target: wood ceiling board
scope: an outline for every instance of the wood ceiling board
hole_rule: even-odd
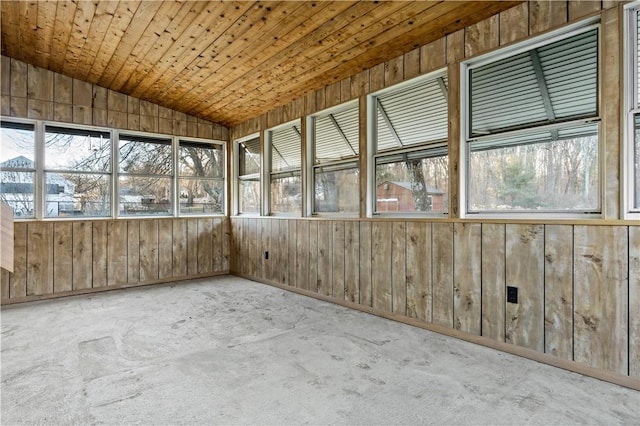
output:
[[[1,0],[1,54],[47,69],[206,119],[228,125],[239,123],[322,87],[353,76],[372,66],[390,60],[444,35],[513,6],[513,2],[471,2],[459,1],[407,2],[371,1],[324,2],[252,1],[220,2],[188,1],[50,1],[19,1]]]

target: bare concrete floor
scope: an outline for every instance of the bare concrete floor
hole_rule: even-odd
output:
[[[2,311],[1,372],[1,424],[33,423],[44,424],[374,424],[639,424],[640,396],[638,392],[419,329],[235,277],[223,277],[175,284],[133,289],[5,307]]]

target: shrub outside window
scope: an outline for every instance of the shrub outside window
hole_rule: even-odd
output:
[[[225,195],[224,180],[224,153],[222,145],[180,140],[179,144],[178,167],[178,178],[179,210],[181,214],[222,214],[224,210],[224,199]]]
[[[312,138],[311,151],[313,158],[313,213],[335,213],[358,214],[359,210],[359,115],[357,102],[353,102],[309,118]]]
[[[119,141],[119,214],[123,216],[156,215],[173,215],[172,191],[173,171],[172,140],[130,135],[121,135]]]
[[[447,77],[443,71],[386,90],[371,97],[370,102],[375,126],[374,133],[375,213],[380,214],[396,213],[409,214],[417,213],[424,214],[440,215],[448,213],[448,152],[447,148],[448,130],[448,100]]]
[[[261,167],[260,138],[258,136],[244,141],[236,142],[236,150],[238,154],[238,186],[237,190],[238,196],[238,213],[243,214],[247,213],[260,214],[261,203],[260,190],[260,173]]]
[[[26,124],[2,121],[0,127],[0,200],[13,208],[15,218],[35,218],[35,184],[36,180],[35,153],[35,128],[33,124]]]
[[[294,213],[301,214],[302,208],[301,155],[301,135],[299,120],[279,127],[266,132],[270,164],[269,177],[269,212],[273,214],[285,213],[290,214]]]
[[[467,213],[505,212],[598,213],[600,209],[598,121],[598,27],[592,26],[556,36],[533,47],[500,57],[477,61],[468,65],[467,84],[468,89],[466,151],[467,166],[466,185]]]

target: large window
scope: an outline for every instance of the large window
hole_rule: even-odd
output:
[[[35,214],[35,185],[36,180],[35,173],[35,128],[33,124],[25,124],[1,121],[0,128],[0,200],[13,208],[14,214],[17,218],[33,218]]]
[[[527,47],[470,63],[467,69],[467,118],[465,152],[467,161],[466,176],[466,213],[507,212],[519,212],[596,213],[600,211],[598,121],[598,27],[592,26],[549,38]]]
[[[358,214],[359,210],[359,165],[358,161],[359,147],[359,123],[358,102],[353,102],[311,117],[309,121],[312,140],[310,151],[313,159],[313,213],[335,213]]]
[[[448,133],[447,78],[445,73],[440,72],[386,90],[371,97],[370,102],[374,130],[373,141],[375,184],[375,214],[396,213],[446,214],[448,210],[448,156],[447,143]]]
[[[179,144],[178,169],[178,183],[180,214],[194,214],[223,213],[225,200],[224,179],[225,172],[223,147],[220,145],[180,140]]]
[[[273,214],[286,213],[294,213],[301,214],[302,206],[301,164],[302,160],[301,147],[301,130],[299,120],[265,131],[268,149],[270,166],[269,171],[269,212]]]
[[[111,216],[111,132],[51,126],[45,126],[45,163],[44,167],[45,183],[45,217],[78,216]]]
[[[625,162],[624,167],[624,178],[626,214],[631,213],[636,217],[640,214],[640,59],[640,17],[638,2],[631,4],[627,11],[626,32],[627,33],[625,54],[626,70],[626,106],[627,116],[626,143],[624,151]]]
[[[261,205],[260,188],[260,172],[261,168],[260,137],[254,136],[247,140],[236,142],[237,162],[238,178],[237,185],[237,200],[238,204],[237,208],[239,214],[249,213],[256,214],[260,214]]]
[[[172,143],[171,139],[158,139],[141,136],[121,135],[119,142],[119,214],[124,216],[133,215],[169,215],[173,213],[172,198],[172,184],[173,170]]]

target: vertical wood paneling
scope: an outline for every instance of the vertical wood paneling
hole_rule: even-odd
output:
[[[73,233],[73,252],[72,257],[73,267],[72,290],[78,290],[91,288],[93,279],[92,268],[93,253],[92,238],[93,227],[92,222],[86,221],[81,222],[74,222],[72,231]]]
[[[459,172],[460,152],[459,141],[462,136],[460,126],[461,113],[460,106],[461,89],[460,84],[460,66],[456,63],[447,65],[448,78],[448,122],[449,132],[448,136],[449,146],[448,167],[449,185],[449,205],[448,207],[449,217],[454,218],[460,217],[460,213],[458,204],[459,186]]]
[[[73,225],[69,222],[60,222],[54,224],[54,243],[53,288],[54,292],[72,291],[73,287]]]
[[[340,300],[344,300],[345,296],[345,229],[343,221],[332,221],[332,296]]]
[[[14,223],[14,271],[10,275],[9,298],[15,298],[26,296],[27,274],[27,223]]]
[[[318,224],[318,263],[317,292],[323,295],[331,296],[332,286],[332,276],[331,271],[332,253],[332,238],[331,221],[320,221]]]
[[[372,245],[371,222],[360,222],[360,270],[359,274],[360,290],[360,303],[365,306],[372,306],[372,286],[371,282],[372,276],[371,262],[372,256]]]
[[[505,323],[505,224],[482,224],[482,279],[481,283],[482,289],[482,335],[498,341],[504,341]]]
[[[388,222],[373,222],[371,227],[372,243],[372,261],[371,265],[372,285],[372,305],[375,309],[387,312],[392,312],[392,288],[391,284],[392,278],[392,223]]]
[[[107,224],[107,277],[107,285],[112,285],[123,284],[127,282],[127,223],[124,221],[109,221]]]
[[[212,272],[213,268],[212,249],[213,249],[212,234],[213,225],[212,218],[198,218],[198,241],[197,246],[198,254],[197,258],[198,266],[198,274],[208,274]]]
[[[230,220],[227,216],[222,219],[222,228],[221,226],[222,234],[222,259],[220,267],[222,271],[230,271],[231,244],[231,239]]]
[[[567,21],[567,1],[562,1],[532,0],[529,3],[529,27],[531,35],[536,34],[561,25]]]
[[[465,28],[465,57],[471,57],[491,49],[497,47],[499,43],[499,15],[495,15]]]
[[[574,226],[574,360],[599,368],[623,374],[628,374],[628,275],[627,228],[622,226]]]
[[[248,271],[249,275],[256,277],[260,266],[259,252],[258,241],[258,219],[252,218],[247,220],[247,224],[248,252],[248,260],[249,264],[248,267]]]
[[[264,279],[270,279],[272,267],[273,259],[272,255],[273,253],[271,241],[271,219],[260,219],[259,222],[260,235],[261,233],[259,252],[259,258],[262,263],[260,272],[260,276]],[[269,252],[269,259],[266,259],[265,252]]]
[[[286,285],[290,285],[290,276],[289,272],[291,267],[294,264],[290,259],[288,255],[288,249],[289,229],[287,220],[279,220],[279,250],[282,254],[280,260],[278,270],[279,278],[279,282]]]
[[[544,322],[545,330],[545,352],[560,357],[571,360],[573,356],[573,227],[569,225],[545,225],[545,249],[544,258],[545,284],[545,318]]]
[[[407,52],[404,56],[404,66],[403,64],[404,72],[404,79],[410,79],[416,77],[420,75],[420,49],[419,47]]]
[[[453,261],[453,224],[449,223],[433,223],[432,226],[432,279],[433,287],[432,310],[433,322],[437,324],[449,327],[453,327],[453,271],[454,266]]]
[[[360,299],[359,290],[359,275],[360,271],[359,264],[359,222],[355,221],[347,221],[345,224],[345,300],[350,302],[359,303]]]
[[[308,276],[309,284],[309,290],[312,291],[317,292],[318,274],[318,221],[311,221],[309,224],[309,238],[308,242],[309,250],[309,278]]]
[[[93,288],[105,287],[107,284],[107,222],[101,222],[97,221],[93,223],[93,245],[92,249],[93,253]]]
[[[421,47],[420,60],[420,73],[426,73],[445,67],[447,62],[446,49],[446,37],[442,37]]]
[[[187,221],[182,219],[174,219],[172,229],[172,271],[174,277],[181,277],[187,275]]]
[[[295,239],[296,239],[295,277],[295,285],[297,288],[301,288],[305,290],[311,290],[309,280],[309,257],[308,253],[309,237],[309,221],[298,221],[297,226]]]
[[[10,295],[10,275],[9,271],[1,267],[0,272],[0,285],[1,291],[0,295],[2,300],[9,299]]]
[[[601,8],[601,0],[573,0],[568,2],[568,15],[570,21],[575,20],[599,11]]]
[[[481,223],[455,223],[454,228],[454,328],[475,335],[481,335],[481,272],[482,266],[481,257]]]
[[[53,293],[53,223],[49,222],[34,222],[27,225],[27,296],[48,294]]]
[[[287,266],[288,284],[290,286],[299,288],[302,284],[297,281],[296,268],[298,261],[298,257],[303,255],[297,251],[298,228],[299,222],[293,219],[288,219],[288,225],[287,242],[288,260],[289,262]]]
[[[407,222],[406,227],[406,254],[407,276],[406,280],[407,288],[407,316],[430,322],[432,318],[431,311],[432,304],[431,259],[431,224],[419,222]]]
[[[127,283],[136,283],[140,281],[140,220],[127,220]]]
[[[506,44],[523,39],[528,36],[529,30],[529,5],[527,1],[522,4],[515,6],[500,13],[499,17],[500,23],[500,45]]]
[[[190,275],[194,275],[198,274],[198,226],[197,219],[193,218],[189,218],[187,221],[187,273]]]
[[[544,229],[542,225],[525,225],[507,224],[506,229],[506,285],[518,287],[518,304],[506,303],[506,326],[505,341],[541,352],[544,352],[544,309],[543,305],[544,297]]]
[[[270,281],[279,282],[278,273],[279,264],[282,262],[281,258],[283,254],[279,248],[279,241],[280,227],[278,219],[270,219],[271,222],[270,227],[270,238],[269,269],[269,274],[266,278]]]
[[[141,282],[157,280],[159,276],[158,251],[158,220],[144,220],[140,222],[140,280]]]
[[[407,309],[407,288],[406,271],[407,267],[406,262],[406,226],[404,222],[394,222],[392,225],[392,275],[392,308],[394,313],[406,315]]]
[[[160,219],[158,222],[158,265],[159,269],[158,274],[159,279],[169,278],[173,276],[172,266],[173,262],[173,219]]]
[[[629,375],[632,377],[640,378],[640,226],[629,226],[629,352]]]
[[[213,272],[220,272],[224,270],[223,267],[223,223],[226,219],[221,217],[213,218],[212,241]]]

